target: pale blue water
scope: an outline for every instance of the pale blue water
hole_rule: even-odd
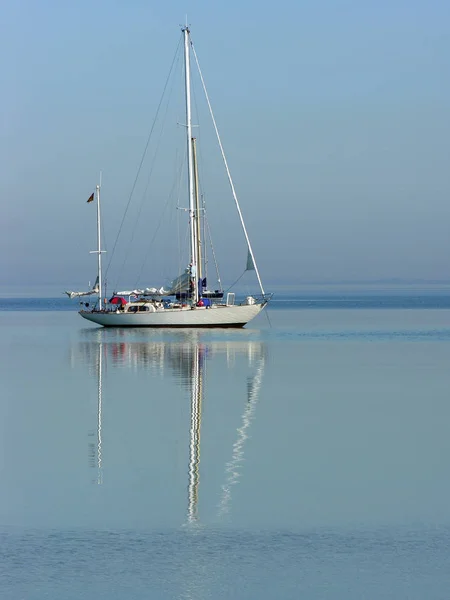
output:
[[[0,514],[0,598],[9,600],[160,598],[225,599],[447,599],[450,591],[450,369],[450,312],[446,296],[404,296],[395,305],[389,297],[310,297],[308,307],[284,295],[271,310],[242,331],[197,331],[105,330],[89,326],[79,316],[45,300],[2,300],[0,354],[1,479]]]

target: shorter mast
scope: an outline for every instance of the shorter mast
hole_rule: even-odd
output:
[[[99,304],[99,309],[102,310],[102,275],[101,252],[101,226],[100,203],[100,184],[96,186],[97,194],[97,224],[98,256],[98,280],[99,292],[98,296]]]
[[[103,305],[102,286],[102,265],[101,254],[106,251],[101,250],[101,223],[100,200],[101,176],[100,172],[100,183],[96,186],[97,208],[97,250],[90,252],[98,255],[98,296],[99,310],[102,310]]]

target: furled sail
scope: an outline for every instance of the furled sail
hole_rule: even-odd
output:
[[[171,284],[169,294],[175,294],[189,291],[190,281],[190,273],[187,269],[186,272],[182,274],[173,280]]]
[[[97,294],[99,293],[99,279],[97,275],[97,277],[94,286],[91,290],[87,291],[66,291],[63,293],[67,294],[70,299]]]
[[[153,287],[148,287],[143,289],[125,290],[115,292],[116,295],[125,296],[146,296],[144,295],[153,296],[161,296],[168,295],[169,291],[165,290],[163,287],[159,288]]]

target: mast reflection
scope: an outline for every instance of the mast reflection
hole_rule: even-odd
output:
[[[193,348],[192,359],[191,412],[190,431],[189,460],[188,507],[188,523],[195,523],[198,519],[198,495],[200,455],[200,441],[201,423],[203,392],[204,360],[205,355],[203,346],[197,345]]]
[[[103,344],[100,342],[98,350],[98,374],[99,372],[98,381],[98,409],[97,432],[97,467],[98,471],[97,484],[101,485],[103,483],[102,460],[102,386],[103,364]]]
[[[96,437],[96,442],[89,442],[89,455],[91,468],[97,468],[97,476],[94,482],[100,485],[103,483],[102,460],[102,396],[103,368],[103,343],[99,342],[97,350],[97,355],[94,359],[97,378],[97,424],[96,431],[92,430],[89,434],[89,437]]]
[[[238,357],[247,357],[247,365],[254,373],[247,381],[247,400],[232,448],[230,461],[225,465],[225,481],[221,487],[217,516],[221,517],[230,512],[232,487],[241,479],[245,443],[249,436],[249,429],[254,419],[266,361],[266,345],[262,342],[249,339],[247,335],[241,335],[235,340],[211,341],[198,330],[161,332],[139,332],[139,337],[135,332],[120,330],[88,329],[81,331],[85,340],[73,348],[72,362],[76,361],[77,356],[90,366],[94,365],[97,376],[97,444],[91,444],[93,461],[98,471],[97,484],[103,483],[102,426],[103,400],[103,377],[107,362],[113,367],[124,367],[135,371],[149,370],[163,377],[168,369],[174,375],[184,390],[189,392],[190,404],[187,495],[186,521],[189,526],[199,522],[200,457],[202,414],[205,398],[207,366],[216,357],[224,355],[227,369],[234,369]]]

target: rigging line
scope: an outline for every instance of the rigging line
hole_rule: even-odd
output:
[[[142,196],[138,212],[135,221],[130,241],[127,247],[122,265],[117,276],[116,287],[125,267],[127,261],[131,250],[138,225],[144,204],[144,201],[147,194],[151,178],[155,165],[156,159],[162,138],[169,108],[174,84],[172,79],[172,85],[167,96],[167,101],[160,131],[150,168],[146,186]],[[150,246],[144,256],[144,258],[141,267],[139,278],[143,270],[147,254],[150,249]],[[153,238],[154,240],[166,208],[165,206],[160,217],[160,222]],[[179,63],[180,57],[180,53],[178,53],[178,59],[177,64]]]
[[[180,230],[180,213],[185,211],[181,211],[180,202],[180,192],[182,188],[182,181],[184,174],[185,165],[184,156],[180,153],[180,149],[177,147],[176,151],[175,170],[175,175],[171,195],[174,209],[170,214],[171,223],[176,220],[176,227],[177,235],[176,240],[178,245],[174,249],[174,254],[178,261],[178,253],[180,249],[180,241],[181,237]]]
[[[201,138],[202,140],[202,126],[200,122],[201,118],[200,112],[198,106],[197,95],[196,90],[196,86],[192,86],[192,95],[195,109],[197,133],[197,138],[198,142],[197,147],[197,152],[199,159],[197,162],[198,177],[199,189],[199,194],[202,199],[202,203],[201,210],[203,210],[203,215],[205,214],[204,207],[204,196],[206,192],[204,186],[202,174],[202,165],[204,165]],[[204,235],[202,239],[205,239]]]
[[[272,328],[272,324],[268,313],[268,309],[267,309],[263,312],[265,312],[269,325],[270,328]]]
[[[107,253],[108,246],[106,241],[106,237],[104,225],[103,220],[101,223],[102,241],[102,243],[104,250],[105,253]],[[103,285],[104,295],[106,298],[107,292],[106,294],[107,288],[107,282],[106,273],[103,279]]]
[[[206,212],[204,218],[205,224],[205,228],[206,228],[208,232],[208,236],[212,255],[216,271],[217,278],[219,285],[219,289],[222,290],[222,284],[220,276],[218,264],[212,240],[211,232],[209,222],[206,217]]]
[[[102,218],[101,223],[101,237],[102,243],[105,253],[107,253],[108,249],[107,239],[105,231],[104,218]],[[106,273],[104,279],[103,283],[106,290]]]
[[[202,150],[202,144],[200,143],[201,137],[200,114],[198,107],[196,88],[195,86],[192,86],[192,95],[194,102],[196,121],[196,127],[198,134],[196,136],[199,142],[197,146],[197,151],[200,156],[200,162],[203,163]],[[203,193],[204,191],[202,188],[202,179],[199,172],[199,176],[200,192]],[[197,169],[199,170],[199,166],[197,163]]]
[[[204,196],[205,196],[205,190],[202,175],[202,165],[204,164],[201,139],[202,133],[202,129],[200,123],[200,113],[197,100],[196,87],[193,85],[192,92],[194,102],[198,133],[197,138],[199,143],[197,145],[198,155],[200,159],[197,162],[199,192],[201,199],[200,215],[198,215],[202,223],[202,231],[201,236],[203,248],[202,252],[203,258],[204,276],[208,281],[207,265],[208,261],[206,243],[206,212]],[[213,252],[214,252],[211,235],[209,234],[210,245]],[[218,270],[217,263],[215,260],[217,275],[220,283],[219,271]]]
[[[102,242],[105,252],[107,251],[107,247],[108,247],[106,239],[105,229],[103,221],[102,220],[101,226]]]
[[[180,205],[180,200],[182,185],[182,181],[186,165],[186,149],[184,149],[184,153],[181,159],[180,163],[181,167],[178,181],[177,196],[176,208],[177,218],[177,237],[178,249],[177,247],[178,255],[178,274],[181,274],[182,265],[183,257],[183,253],[181,241],[181,222],[180,213],[183,209]],[[186,244],[186,236],[184,241]]]
[[[158,151],[164,131],[164,128],[170,103],[171,95],[173,88],[173,79],[172,81],[172,85],[169,91],[161,128],[150,168],[146,186],[142,196],[137,216],[136,217],[132,233],[131,239],[127,247],[121,267],[118,273],[115,287],[117,287],[119,279],[122,275],[132,247],[138,224],[143,207],[145,198],[149,187],[151,178],[155,164]],[[178,51],[177,56],[177,65],[179,62],[180,54]],[[159,104],[156,118],[159,113],[161,103]],[[143,268],[143,263],[141,266],[141,273]],[[144,264],[146,259],[144,254]]]
[[[159,231],[165,213],[170,199],[170,194],[166,201],[162,212],[156,228],[148,246],[145,253],[145,257],[143,261],[135,284],[136,289],[140,280],[145,266],[147,261],[148,255],[153,244]]]
[[[202,192],[201,197],[201,211],[202,218],[201,222],[202,232],[201,234],[203,242],[203,246],[204,250],[203,252],[204,272],[204,276],[208,282],[208,262],[209,264],[207,245],[207,230],[206,225],[207,221],[204,195]],[[211,244],[210,244],[212,249],[212,242]],[[201,184],[200,187],[201,190]]]
[[[241,275],[226,289],[224,293],[226,293],[235,286],[244,275],[247,271],[247,269],[245,269]]]
[[[188,255],[189,259],[185,256],[186,248],[189,248],[190,226],[189,219],[187,219],[184,231],[184,238],[182,241],[182,232],[180,226],[178,232],[179,235],[178,240],[178,270],[177,274],[180,275],[185,271],[186,266],[190,260],[190,252]],[[186,146],[184,146],[184,153],[182,161],[182,170],[179,181],[177,203],[178,213],[185,213],[190,210],[180,205],[180,200],[182,193],[182,179],[186,172],[186,179],[188,175],[187,162],[187,156],[188,152]],[[181,220],[180,217],[178,223],[180,224]]]
[[[179,275],[182,273],[183,263],[183,256],[181,247],[181,243],[180,246],[180,256],[178,273]],[[184,241],[184,246],[185,248],[188,244],[189,235],[190,227],[189,229],[189,224],[186,224],[186,229]]]
[[[112,251],[105,273],[105,279],[111,265],[116,248],[125,220],[137,182],[148,148],[150,141],[157,119],[159,112],[165,93],[168,84],[170,79],[174,64],[178,55],[182,39],[181,35],[170,67],[170,68],[157,109],[155,117],[149,134],[147,140],[135,178],[132,187],[127,204]]]
[[[159,219],[158,223],[145,253],[145,256],[143,261],[141,267],[136,283],[136,288],[139,282],[146,263],[148,258],[148,255],[152,246],[155,241],[157,235],[162,223],[165,214],[168,206],[169,202],[173,196],[175,188],[177,184],[177,180],[173,185],[171,190],[167,198]],[[182,166],[179,171],[182,172]]]
[[[177,245],[178,243],[177,252],[177,257],[180,270],[181,260],[181,224],[180,213],[179,209],[180,191],[181,186],[180,184],[177,193],[176,211],[177,233]],[[184,161],[181,162],[182,166],[181,173],[185,172],[183,168]],[[180,182],[182,175],[180,173]]]
[[[265,295],[258,269],[248,235],[234,185],[229,168],[214,115],[204,80],[195,49],[191,40],[191,47],[199,73],[209,110],[211,118],[212,119],[216,135],[227,174],[232,193],[238,213],[243,231],[251,258],[252,258],[256,276],[263,296]]]

